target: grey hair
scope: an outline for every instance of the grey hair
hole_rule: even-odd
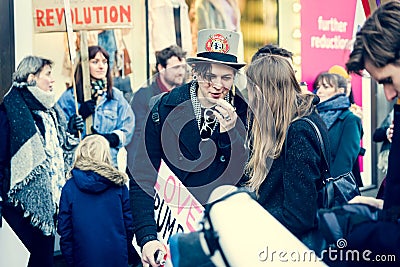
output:
[[[51,66],[53,65],[53,61],[41,57],[33,56],[28,56],[23,59],[22,59],[12,77],[13,81],[18,83],[27,82],[27,81],[29,74],[37,75],[41,70],[42,72],[43,67],[47,65]]]

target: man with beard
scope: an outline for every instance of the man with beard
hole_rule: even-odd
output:
[[[135,115],[135,128],[134,135],[131,142],[128,146],[130,151],[136,151],[137,145],[137,141],[139,138],[143,129],[144,123],[150,111],[150,99],[154,96],[158,95],[164,92],[168,92],[178,86],[183,84],[186,72],[186,53],[180,46],[172,45],[164,49],[155,53],[156,59],[156,72],[154,80],[150,86],[140,88],[135,94],[131,103],[132,109]],[[134,157],[134,153],[128,153],[128,161]]]

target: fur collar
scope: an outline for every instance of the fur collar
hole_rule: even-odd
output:
[[[75,163],[74,167],[82,171],[92,171],[109,180],[117,185],[121,186],[125,184],[128,180],[127,174],[124,173],[120,171],[114,167],[106,163],[93,160],[94,159],[80,159],[79,161],[75,162]]]

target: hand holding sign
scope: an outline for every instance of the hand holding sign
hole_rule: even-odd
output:
[[[189,233],[200,229],[199,223],[203,216],[204,207],[199,203],[162,160],[158,174],[158,178],[155,187],[155,203],[154,208],[155,220],[157,224],[158,240],[152,240],[146,243],[141,252],[134,239],[133,244],[138,252],[142,254],[142,262],[145,267],[148,263],[151,267],[160,266],[162,262],[157,263],[155,257],[157,251],[163,252],[166,257],[164,266],[172,266],[169,250],[169,237],[174,234],[180,232]]]
[[[163,264],[157,259],[156,255],[160,253],[160,250],[165,256],[167,252],[164,246],[160,241],[156,240],[153,240],[148,242],[143,246],[142,253],[142,262],[143,266],[147,266],[147,264],[148,264],[153,267],[157,267]]]

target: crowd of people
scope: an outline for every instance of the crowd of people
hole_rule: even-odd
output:
[[[156,74],[151,84],[137,90],[130,104],[113,84],[109,53],[101,46],[88,47],[91,96],[86,100],[84,90],[83,63],[79,62],[74,75],[76,86],[67,89],[57,101],[54,93],[51,60],[36,56],[27,56],[19,64],[13,76],[12,86],[0,106],[0,213],[30,252],[28,266],[52,267],[56,232],[60,235],[60,250],[68,266],[161,266],[155,255],[169,253],[157,234],[159,230],[155,217],[155,189],[160,167],[163,163],[203,206],[207,206],[212,191],[222,185],[233,185],[253,192],[258,203],[309,248],[315,249],[308,236],[319,230],[317,212],[319,207],[317,182],[326,169],[319,137],[325,144],[325,151],[333,178],[352,171],[362,187],[357,158],[362,154],[361,140],[363,131],[359,107],[354,108],[349,73],[362,75],[364,68],[383,87],[388,102],[396,99],[400,92],[400,1],[393,1],[379,7],[358,31],[354,45],[345,69],[337,65],[315,77],[314,92],[304,91],[296,77],[290,51],[272,44],[265,45],[256,52],[248,65],[238,60],[241,38],[239,33],[229,30],[205,28],[197,33],[197,55],[189,58],[179,46],[170,46],[156,53]],[[400,258],[400,225],[396,222],[400,217],[400,185],[398,165],[400,142],[400,109],[397,103],[374,135],[374,142],[384,142],[380,166],[386,173],[384,189],[379,195],[383,200],[360,196],[350,201],[378,207],[390,215],[377,221],[356,224],[347,238],[351,248],[395,255]],[[124,147],[127,151],[126,169],[118,169],[118,150]],[[235,81],[241,69],[245,69],[247,83],[245,88],[239,88]],[[319,129],[320,137],[307,121],[311,121]]]

